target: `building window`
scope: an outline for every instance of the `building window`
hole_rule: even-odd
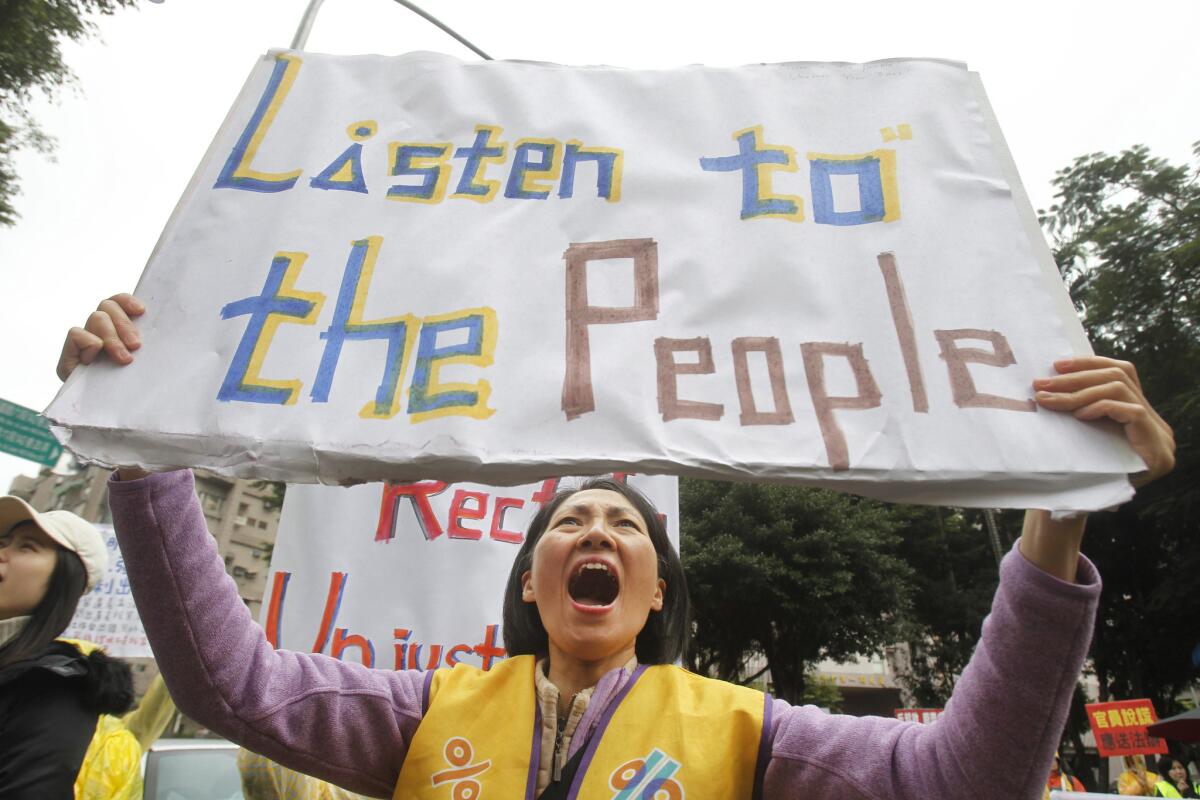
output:
[[[205,513],[210,513],[216,515],[220,514],[223,503],[223,498],[217,495],[202,491],[198,493]]]

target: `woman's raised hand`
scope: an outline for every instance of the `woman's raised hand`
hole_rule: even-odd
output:
[[[1146,464],[1147,470],[1130,477],[1136,485],[1143,485],[1169,472],[1174,466],[1175,441],[1172,429],[1154,410],[1144,396],[1135,367],[1130,363],[1100,356],[1083,356],[1055,361],[1056,376],[1034,380],[1035,400],[1043,408],[1072,414],[1082,420],[1111,420],[1121,425],[1130,444]],[[1075,581],[1086,515],[1055,520],[1046,511],[1028,511],[1019,547],[1025,558],[1048,573],[1067,581]]]
[[[121,293],[102,301],[94,312],[89,315],[84,327],[72,327],[68,332],[57,366],[58,377],[64,382],[79,364],[91,364],[103,352],[117,364],[129,364],[133,359],[132,353],[142,345],[134,320],[145,312],[144,304],[130,293]]]
[[[1034,381],[1035,398],[1039,405],[1047,409],[1068,412],[1083,420],[1110,419],[1122,425],[1129,443],[1147,465],[1147,470],[1132,477],[1135,485],[1141,486],[1170,472],[1175,463],[1175,441],[1172,429],[1145,399],[1134,364],[1100,356],[1084,356],[1056,361],[1054,365],[1059,375]]]
[[[117,363],[123,365],[133,362],[132,352],[140,348],[141,342],[139,333],[133,320],[145,312],[145,305],[130,293],[120,293],[102,301],[94,312],[90,314],[83,328],[74,327],[69,330],[65,339],[57,367],[57,374],[64,382],[80,364],[91,364],[103,353]],[[137,468],[122,467],[117,470],[120,480],[130,480],[142,477],[149,473]]]

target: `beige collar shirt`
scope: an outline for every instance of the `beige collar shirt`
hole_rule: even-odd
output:
[[[535,684],[538,702],[542,716],[540,759],[537,776],[537,795],[541,794],[553,779],[557,779],[568,757],[572,739],[588,706],[595,688],[591,687],[578,693],[570,700],[566,719],[560,731],[558,710],[560,693],[557,687],[547,677],[548,659],[538,659],[535,670]],[[637,668],[637,660],[635,656],[624,667],[628,672]]]

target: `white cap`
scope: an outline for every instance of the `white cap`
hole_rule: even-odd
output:
[[[86,591],[94,587],[102,578],[107,570],[108,558],[107,548],[103,537],[98,529],[74,513],[64,510],[56,510],[39,513],[21,499],[13,496],[0,497],[0,532],[7,533],[17,524],[28,521],[33,523],[59,545],[77,555],[85,567],[87,578]]]

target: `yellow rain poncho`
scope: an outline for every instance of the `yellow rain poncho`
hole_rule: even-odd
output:
[[[143,751],[159,738],[177,710],[160,675],[154,680],[139,705],[123,717],[101,715],[74,786],[76,800],[142,800],[143,786],[140,763]]]
[[[237,761],[242,780],[243,797],[247,800],[366,800],[362,796],[340,788],[326,782],[286,768],[260,755],[243,748],[238,751]]]

